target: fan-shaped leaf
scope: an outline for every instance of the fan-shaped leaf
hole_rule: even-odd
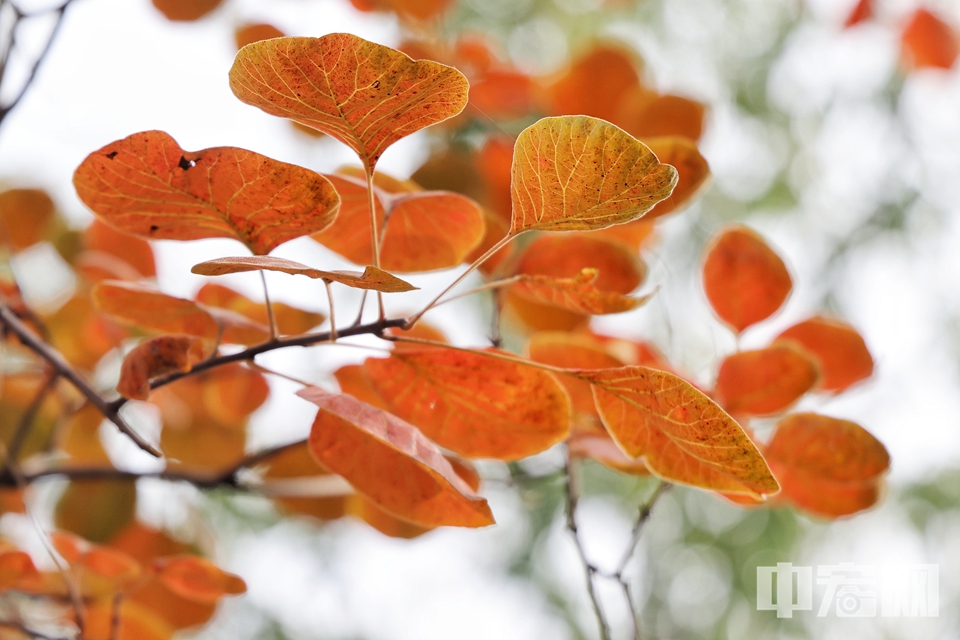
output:
[[[212,260],[195,265],[190,271],[202,275],[213,276],[250,271],[263,270],[276,271],[344,284],[350,287],[385,292],[403,292],[418,289],[412,285],[382,270],[372,266],[367,266],[363,273],[348,271],[325,271],[312,268],[297,262],[280,258],[261,256],[251,257],[227,257]]]
[[[339,207],[339,198],[333,186],[322,175],[239,148],[222,147],[193,152],[184,151],[169,134],[156,130],[132,135],[90,154],[75,172],[73,182],[80,199],[99,217],[120,230],[150,239],[189,240],[216,237],[236,238],[257,254],[265,254],[288,240],[320,231],[333,222]]]

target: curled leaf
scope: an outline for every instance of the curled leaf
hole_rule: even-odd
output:
[[[312,268],[297,262],[280,258],[261,256],[251,257],[229,257],[216,259],[197,264],[190,271],[201,275],[214,276],[241,272],[263,270],[276,271],[339,283],[356,288],[386,292],[403,292],[417,289],[417,288],[385,271],[372,266],[367,266],[363,273],[348,271],[325,271]]]
[[[73,181],[79,197],[97,216],[118,229],[144,238],[186,240],[219,237],[234,238],[245,244],[254,254],[265,254],[288,240],[320,231],[332,223],[339,208],[339,196],[326,178],[306,169],[238,148],[220,147],[194,152],[183,151],[171,136],[161,131],[150,131],[135,134],[110,144],[88,156],[75,172]]]
[[[678,179],[675,168],[660,163],[648,147],[614,125],[585,115],[543,118],[520,133],[515,145],[512,173],[512,234],[533,229],[548,231],[600,229],[639,218],[671,193]]]
[[[146,400],[149,396],[151,379],[175,371],[188,372],[194,364],[203,359],[205,351],[203,341],[195,337],[179,335],[158,337],[142,342],[125,356],[122,366],[117,391],[121,396],[131,399]]]

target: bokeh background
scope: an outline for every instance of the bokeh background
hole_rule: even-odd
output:
[[[597,40],[632,48],[644,62],[643,79],[656,90],[690,97],[707,105],[707,122],[700,148],[712,169],[712,183],[696,203],[658,226],[658,239],[643,252],[651,270],[645,288],[660,287],[653,304],[594,323],[600,331],[653,340],[675,364],[709,385],[719,360],[736,348],[733,336],[711,316],[699,283],[700,254],[708,237],[726,222],[739,221],[762,233],[788,262],[796,288],[779,316],[744,335],[741,347],[759,346],[798,320],[818,312],[842,317],[861,331],[877,363],[873,378],[839,397],[811,397],[799,407],[858,422],[883,441],[893,457],[886,498],[869,512],[828,524],[782,508],[745,511],[700,491],[677,488],[659,502],[627,573],[636,587],[643,638],[960,638],[960,335],[960,64],[948,69],[913,68],[903,60],[900,32],[920,3],[915,0],[877,0],[873,18],[846,28],[854,3],[844,0],[458,0],[427,30],[387,12],[362,12],[346,0],[228,0],[201,21],[176,23],[166,20],[148,0],[75,0],[29,93],[0,128],[0,183],[45,188],[77,228],[92,220],[70,186],[73,171],[89,152],[137,131],[161,128],[187,149],[235,145],[324,172],[351,162],[350,151],[329,139],[316,140],[235,100],[227,84],[237,25],[268,21],[288,35],[316,36],[342,30],[394,47],[414,34],[451,39],[464,32],[480,34],[521,72],[549,77]],[[214,624],[189,636],[199,639],[569,639],[598,637],[580,565],[563,520],[557,455],[549,452],[511,471],[494,464],[482,468],[498,526],[482,531],[438,530],[412,540],[391,539],[349,518],[326,524],[280,517],[264,499],[141,480],[140,518],[203,539],[223,566],[245,577],[250,592],[224,604]],[[940,615],[929,619],[840,618],[801,611],[788,621],[755,608],[756,566],[776,564],[940,564]],[[580,512],[588,554],[603,567],[613,567],[626,543],[636,508],[652,483],[589,465]],[[170,294],[193,294],[203,281],[188,272],[191,264],[237,251],[228,240],[157,244],[160,286]],[[31,303],[52,309],[70,294],[70,276],[51,247],[41,245],[14,258]],[[304,437],[312,418],[309,408],[288,404],[278,392],[254,420],[252,447]],[[323,384],[337,365],[364,357],[354,349],[271,354],[269,365]],[[486,328],[482,305],[467,301],[447,306],[432,319],[460,344],[481,344]],[[429,156],[432,135],[427,131],[393,146],[377,168],[402,178],[411,175]],[[323,309],[322,287],[269,278],[275,298]],[[338,269],[348,265],[306,240],[286,244],[277,255]],[[627,637],[627,614],[616,589],[600,586],[617,637]],[[150,464],[106,429],[103,435],[114,458],[130,469]],[[960,4],[952,0],[927,0],[922,4],[953,26],[960,26]],[[50,21],[39,20],[22,36],[26,49],[42,40]],[[238,276],[229,284],[259,298],[257,279]],[[451,276],[414,276],[413,282],[429,291]],[[23,525],[4,516],[0,531],[15,536]],[[150,415],[134,416],[148,432]],[[277,392],[297,387],[275,381]]]

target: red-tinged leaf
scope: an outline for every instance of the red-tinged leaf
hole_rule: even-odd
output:
[[[819,376],[819,369],[814,361],[804,352],[789,344],[776,344],[765,349],[738,352],[726,357],[720,365],[715,390],[717,400],[730,414],[759,416],[777,414],[791,406],[817,383]]]
[[[533,301],[553,305],[577,313],[594,315],[613,314],[632,310],[646,303],[652,296],[633,297],[611,292],[605,292],[598,289],[595,284],[599,273],[596,269],[586,268],[572,278],[560,278],[538,275],[519,275],[519,281],[512,287],[516,293]]]
[[[234,595],[246,592],[246,585],[240,577],[224,571],[208,560],[193,555],[180,555],[171,557],[157,559],[154,563],[154,570],[164,585],[177,595],[189,600],[202,603],[212,603],[227,595]]]
[[[402,18],[412,19],[418,21],[426,22],[440,17],[447,9],[451,4],[453,0],[380,0],[385,3]]]
[[[660,163],[650,149],[621,129],[605,121],[585,116],[562,116],[542,119],[521,132],[516,142],[512,171],[512,234],[532,229],[550,231],[599,229],[637,219],[670,194],[678,181],[675,168]]]
[[[484,37],[477,35],[464,34],[459,37],[454,47],[454,56],[458,62],[457,66],[461,69],[467,68],[477,73],[481,73],[491,68],[497,61],[497,56],[491,48],[491,44]]]
[[[423,526],[456,526],[479,527],[495,523],[485,500],[476,495],[456,473],[435,444],[422,435],[416,427],[396,417],[346,395],[328,393],[314,386],[297,392],[300,396],[320,407],[309,438],[310,449],[314,457],[327,468],[340,475],[382,508],[400,517]]]
[[[0,193],[0,245],[4,245],[16,251],[24,249],[44,239],[49,225],[55,215],[55,206],[51,198],[45,191],[37,189],[12,189]]]
[[[859,0],[850,13],[844,23],[845,28],[849,28],[872,18],[874,14],[873,4],[875,0]]]
[[[394,413],[416,425],[429,437],[442,446],[468,458],[520,459],[545,450],[565,438],[570,430],[570,401],[562,387],[551,374],[535,367],[490,357],[503,352],[492,350],[481,353],[426,346],[396,352],[388,359],[368,359],[363,365],[373,387]]]
[[[157,130],[132,135],[90,154],[75,172],[73,182],[80,199],[101,219],[122,231],[146,238],[185,240],[218,237],[234,238],[245,244],[255,254],[266,254],[286,241],[320,231],[333,223],[339,207],[339,198],[333,186],[322,175],[239,148],[222,147],[193,152],[184,151],[169,134]]]
[[[172,591],[156,576],[151,576],[145,580],[143,584],[125,599],[124,610],[131,605],[135,605],[136,610],[159,616],[166,625],[175,629],[184,629],[202,624],[210,620],[217,609],[217,603],[199,602],[181,597]],[[146,640],[141,636],[134,636],[131,640]]]
[[[642,67],[642,62],[624,48],[610,45],[598,45],[579,57],[564,74],[548,89],[551,102],[551,113],[557,115],[577,115],[581,114],[603,119],[617,124],[618,104],[631,89],[640,87],[638,72]]]
[[[589,458],[609,468],[633,475],[642,476],[651,475],[642,458],[629,458],[606,433],[579,433],[572,436],[567,443],[569,454],[572,458]]]
[[[538,106],[541,101],[538,95],[539,87],[534,79],[523,73],[511,70],[491,70],[471,82],[469,105],[483,116],[495,119],[509,119],[520,118],[539,111]]]
[[[873,359],[862,337],[852,326],[840,321],[816,316],[790,327],[777,337],[777,341],[791,341],[813,356],[820,366],[822,376],[817,388],[827,391],[837,393],[872,375],[874,364]]]
[[[75,534],[67,531],[54,531],[50,533],[50,539],[53,547],[57,552],[68,564],[72,565],[79,561],[83,554],[92,546],[90,542]]]
[[[92,292],[92,298],[97,309],[123,322],[147,329],[164,333],[189,335],[215,341],[219,333],[217,322],[210,313],[189,300],[173,297],[141,284],[121,282],[105,282],[97,285]]]
[[[706,160],[700,153],[695,143],[689,138],[678,136],[651,138],[645,141],[661,162],[672,166],[677,170],[678,176],[677,184],[670,196],[656,205],[643,219],[651,220],[683,209],[697,196],[710,177],[710,170]]]
[[[223,0],[152,0],[153,4],[168,20],[175,21],[194,21],[200,19],[214,10],[221,4]]]
[[[137,561],[124,552],[105,546],[95,545],[82,554],[74,565],[74,569],[79,576],[81,591],[89,597],[95,597],[110,596],[127,589],[134,585],[143,574],[143,568]]]
[[[5,548],[0,553],[0,592],[16,587],[24,582],[35,579],[38,573],[29,555],[22,551],[11,548]]]
[[[83,232],[83,245],[86,250],[111,255],[127,264],[142,278],[148,278],[156,276],[156,268],[154,254],[148,242],[129,234],[118,231],[96,218]]]
[[[482,239],[484,234],[483,214],[477,204],[465,196],[449,192],[421,191],[411,192],[406,184],[385,185],[381,182],[377,191],[378,228],[382,230],[381,265],[384,269],[402,272],[420,272],[452,267],[461,264]],[[332,175],[328,178],[335,184],[343,199],[340,219],[324,232],[311,236],[317,241],[355,263],[366,264],[372,261],[369,203],[365,183],[358,179],[343,175]]]
[[[636,458],[642,456],[651,472],[667,480],[709,489],[738,493],[768,494],[778,491],[778,485],[757,448],[737,423],[715,403],[685,380],[669,373],[643,367],[630,366],[616,369],[570,372],[575,376],[592,384],[597,408],[609,433],[628,456]]]
[[[150,396],[150,379],[174,372],[189,372],[193,365],[205,358],[205,346],[201,339],[189,336],[176,335],[158,337],[142,342],[127,354],[122,365],[117,391],[121,396],[131,399],[145,400]]]
[[[804,510],[822,517],[833,518],[849,515],[874,505],[882,494],[884,475],[889,467],[889,456],[884,446],[866,430],[852,422],[811,413],[789,415],[779,422],[773,438],[765,450],[766,457],[782,487],[782,498]]]
[[[699,140],[703,132],[705,109],[703,104],[690,99],[674,95],[658,95],[647,90],[643,89],[633,91],[621,101],[617,120],[629,134],[644,140],[668,136],[680,136],[695,142]]]
[[[331,282],[337,282],[350,287],[385,292],[402,292],[416,290],[417,288],[385,271],[372,266],[367,266],[363,273],[348,271],[325,271],[316,269],[291,260],[264,256],[253,256],[251,257],[228,257],[216,259],[197,264],[190,270],[194,273],[209,276],[215,276],[241,272],[265,270],[282,272],[295,275],[302,275],[315,279],[321,279]]]
[[[960,38],[954,28],[949,25],[936,15],[925,8],[919,8],[914,13],[905,27],[901,37],[904,57],[907,64],[913,68],[922,68],[926,67],[948,69],[952,67],[960,52]]]
[[[757,233],[745,227],[733,225],[714,236],[706,251],[703,266],[703,286],[711,307],[719,318],[739,333],[748,327],[769,317],[781,307],[792,289],[792,280],[783,261]]]
[[[467,102],[468,82],[456,69],[428,60],[414,61],[403,53],[349,34],[335,33],[318,38],[279,38],[247,45],[237,55],[230,73],[230,87],[240,100],[257,107],[272,115],[285,117],[327,133],[352,148],[371,171],[382,154],[391,144],[423,128],[459,114]]]
[[[235,38],[236,46],[238,50],[247,45],[256,42],[285,36],[285,34],[276,27],[270,24],[264,23],[256,23],[252,24],[247,24],[237,27],[234,34]]]

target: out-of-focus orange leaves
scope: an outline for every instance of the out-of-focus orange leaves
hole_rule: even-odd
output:
[[[174,335],[154,338],[142,342],[127,354],[122,365],[117,390],[121,396],[131,399],[145,400],[150,396],[150,379],[172,372],[188,372],[194,365],[205,357],[205,348],[202,339],[190,336]]]
[[[678,136],[650,138],[646,143],[662,163],[669,164],[677,170],[678,176],[677,184],[672,193],[668,198],[660,202],[645,216],[643,220],[651,220],[683,208],[692,201],[706,183],[710,175],[709,167],[694,142],[687,138]]]
[[[284,37],[285,35],[281,30],[271,24],[263,23],[256,23],[242,25],[237,27],[234,34],[235,38],[236,46],[238,50],[247,45],[256,42],[273,38]]]
[[[381,265],[384,269],[401,272],[419,272],[451,267],[461,264],[484,236],[483,214],[477,204],[465,196],[449,192],[422,191],[415,183],[381,179],[376,186],[378,227],[382,232]],[[357,264],[369,264],[372,260],[369,202],[365,182],[352,176],[335,174],[327,177],[335,184],[343,200],[340,216],[336,223],[323,232],[312,236],[315,240]]]
[[[264,327],[269,325],[269,317],[265,303],[255,302],[236,291],[225,286],[214,283],[207,283],[199,289],[194,299],[202,305],[231,311],[242,315]],[[308,311],[279,302],[273,302],[272,307],[278,331],[283,335],[298,335],[304,333],[322,323],[326,317],[322,314]]]
[[[134,236],[116,230],[96,218],[83,232],[83,245],[88,255],[92,253],[99,254],[100,258],[95,262],[89,259],[86,261],[103,264],[105,254],[121,261],[135,272],[139,278],[148,278],[156,276],[156,270],[154,254],[148,242]],[[90,278],[95,281],[107,279],[103,277]],[[123,270],[123,266],[116,269]]]
[[[660,163],[650,149],[621,129],[603,120],[585,116],[562,116],[542,119],[521,132],[515,146],[512,174],[512,212],[511,234],[533,229],[550,231],[599,229],[639,218],[657,203],[669,196],[678,180],[675,168]]]
[[[845,21],[844,26],[849,28],[867,20],[873,17],[873,6],[874,0],[859,0],[850,13]]]
[[[669,136],[680,136],[695,142],[701,137],[704,123],[705,109],[703,104],[685,97],[667,94],[660,95],[643,88],[630,92],[620,104],[619,116],[616,121],[625,130],[637,138],[646,139]]]
[[[642,476],[651,475],[642,458],[629,458],[606,433],[579,433],[573,435],[568,442],[568,453],[573,458],[589,458],[609,468],[633,475]]]
[[[234,595],[246,592],[246,584],[240,577],[224,571],[208,560],[192,555],[180,555],[156,559],[153,568],[163,584],[176,594],[191,601],[202,603],[212,603],[227,595]]]
[[[851,325],[840,321],[816,316],[790,327],[778,336],[777,341],[791,341],[797,344],[814,358],[820,366],[822,376],[817,387],[823,390],[837,393],[872,375],[874,364],[872,357],[862,337]]]
[[[369,359],[363,364],[371,384],[393,413],[418,426],[423,433],[442,446],[466,457],[515,460],[540,452],[561,441],[568,435],[570,427],[570,402],[565,391],[551,374],[535,367],[491,357],[501,353],[495,350],[480,353],[437,347],[425,346],[401,350],[386,359]]]
[[[37,189],[11,189],[0,193],[0,244],[5,244],[14,251],[22,250],[44,239],[48,227],[55,215],[55,206],[51,198],[45,191]]]
[[[493,119],[509,119],[520,118],[537,111],[540,101],[539,86],[535,80],[522,72],[511,70],[492,70],[482,74],[471,82],[469,101],[470,107]]]
[[[103,356],[112,349],[118,347],[127,335],[127,331],[119,326],[111,319],[96,312],[89,296],[79,295],[72,298],[52,315],[44,319],[51,336],[51,344],[72,364],[83,369],[93,369]]]
[[[552,234],[539,236],[529,243],[517,262],[516,273],[523,275],[543,275],[561,278],[574,278],[585,269],[597,269],[598,276],[594,284],[601,291],[629,294],[644,281],[647,271],[646,266],[636,253],[617,243],[595,234]]]
[[[816,363],[804,352],[790,344],[781,343],[759,350],[737,352],[725,358],[720,365],[715,390],[717,401],[730,413],[736,415],[769,415],[779,413],[792,405],[816,384],[819,377],[819,369]]]
[[[199,275],[215,276],[234,273],[263,270],[276,271],[339,283],[350,287],[385,292],[403,292],[418,289],[412,285],[382,270],[372,266],[367,266],[363,273],[348,271],[326,271],[315,269],[297,262],[285,259],[263,256],[254,256],[250,257],[228,257],[215,259],[194,265],[191,271]]]
[[[637,253],[643,245],[655,234],[655,216],[649,214],[642,219],[591,232],[593,236],[609,239],[619,243],[630,249],[632,253]],[[670,200],[660,202],[655,210],[662,204]]]
[[[551,113],[562,115],[587,115],[617,123],[618,106],[626,94],[632,89],[641,87],[637,71],[643,66],[639,59],[624,48],[613,45],[598,45],[575,60],[565,74],[550,86],[548,92],[551,103]]]
[[[29,555],[5,543],[0,548],[0,592],[17,587],[24,583],[35,581],[38,576],[38,572]]]
[[[490,136],[477,153],[476,166],[483,183],[485,192],[484,204],[507,222],[511,221],[512,203],[512,195],[511,188],[514,147],[513,141],[505,136]]]
[[[264,475],[264,489],[285,511],[309,516],[325,521],[334,520],[344,516],[348,513],[352,496],[356,495],[350,485],[318,463],[310,453],[308,443],[302,443],[290,447],[270,457]]]
[[[822,517],[833,518],[849,515],[870,507],[878,501],[883,491],[883,477],[889,466],[889,456],[884,446],[867,431],[855,423],[812,413],[792,414],[780,421],[773,438],[765,450],[766,457],[782,487],[781,498],[806,511]]]
[[[495,523],[485,500],[477,495],[456,473],[435,444],[422,435],[417,428],[396,417],[346,395],[328,393],[314,386],[297,392],[301,396],[320,407],[309,438],[310,452],[325,467],[346,478],[348,482],[382,508],[398,516],[422,526],[456,526],[479,527]]]
[[[385,11],[393,11],[401,18],[418,21],[428,21],[442,15],[450,4],[451,0],[350,0],[351,4],[358,10],[362,12]]]
[[[221,4],[223,0],[152,0],[154,6],[168,19],[172,21],[194,21],[199,19],[213,11]]]
[[[647,466],[653,473],[667,480],[709,489],[738,493],[768,494],[778,491],[777,483],[756,447],[739,425],[709,398],[683,379],[669,373],[643,367],[630,366],[614,369],[570,372],[575,376],[594,385],[594,395],[597,407],[605,426],[622,449],[633,458],[643,456]]]
[[[239,51],[230,72],[230,87],[239,99],[272,115],[286,117],[329,134],[352,148],[371,171],[382,154],[391,144],[423,128],[454,116],[466,106],[468,87],[467,79],[456,69],[428,60],[414,61],[403,53],[349,34],[335,33],[318,38],[280,38],[250,44]]]
[[[2,379],[3,385],[0,389],[0,441],[6,446],[10,445],[19,427],[21,420],[46,384],[48,379],[46,374],[19,373],[5,373]],[[44,451],[50,439],[54,434],[60,418],[69,404],[59,397],[57,391],[66,392],[73,387],[64,386],[60,389],[53,388],[46,393],[34,416],[33,425],[21,443],[18,459],[22,461],[28,457]],[[12,497],[16,494],[8,494]]]
[[[779,309],[792,289],[792,280],[783,261],[758,234],[743,226],[733,226],[723,230],[712,239],[706,251],[703,266],[703,286],[710,305],[719,318],[739,333],[753,324],[769,317]]]
[[[136,484],[128,480],[97,479],[71,482],[58,501],[54,515],[54,522],[58,528],[75,533],[87,540],[100,543],[106,542],[133,519],[136,506]]]
[[[109,546],[125,553],[145,566],[151,565],[153,560],[160,556],[167,556],[180,554],[186,551],[186,545],[171,538],[163,532],[148,526],[138,521],[133,521],[117,533],[114,538],[110,540]]]
[[[218,147],[195,152],[183,151],[172,137],[162,131],[150,131],[135,134],[110,144],[88,156],[75,172],[73,181],[79,197],[94,213],[108,223],[128,233],[151,239],[188,240],[217,237],[234,238],[245,244],[254,254],[265,254],[288,240],[320,231],[333,223],[339,207],[339,198],[333,186],[321,175],[297,166],[281,162],[253,152],[231,147]]]
[[[167,295],[145,285],[122,282],[106,282],[96,285],[91,294],[96,308],[122,321],[142,328],[164,333],[189,335],[213,341],[218,337],[219,330],[216,320],[205,310],[192,301]]]
[[[136,602],[124,598],[117,611],[111,597],[96,601],[86,608],[84,619],[84,640],[171,640],[176,630],[169,622],[164,612],[157,612]]]
[[[520,280],[512,286],[514,292],[533,301],[553,305],[576,313],[596,315],[621,313],[637,308],[647,302],[651,296],[635,297],[627,296],[613,292],[605,292],[598,289],[595,284],[598,276],[598,270],[590,268],[586,268],[572,278],[561,278],[539,275],[520,275],[516,277]]]
[[[482,209],[485,229],[483,238],[473,251],[466,256],[466,262],[473,263],[507,235],[509,231],[509,221],[487,209]],[[489,275],[497,272],[514,253],[515,249],[513,245],[509,244],[500,249],[484,261],[479,268],[482,273]]]
[[[904,62],[911,68],[922,68],[927,67],[947,69],[951,68],[960,53],[960,37],[954,28],[932,12],[924,8],[919,8],[913,14],[904,28],[901,38]]]

